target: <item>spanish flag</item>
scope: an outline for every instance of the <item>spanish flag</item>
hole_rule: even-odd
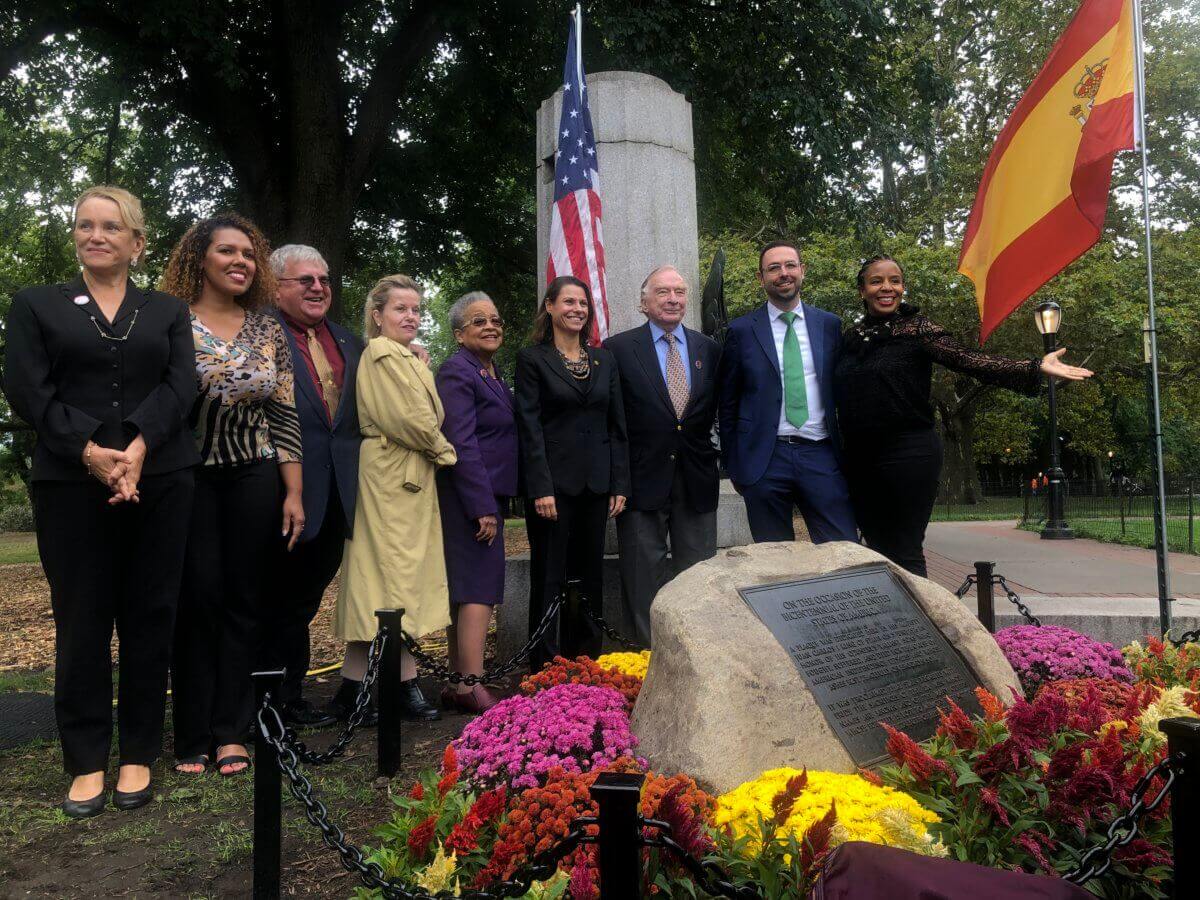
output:
[[[1132,0],[1084,0],[997,138],[986,166],[964,236],[958,270],[974,282],[981,321],[981,344],[1009,313],[1099,240],[1106,214],[1114,154],[1134,146],[1134,28]]]

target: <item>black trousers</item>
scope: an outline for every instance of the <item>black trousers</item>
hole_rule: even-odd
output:
[[[270,609],[264,633],[266,665],[271,668],[284,668],[287,672],[278,697],[282,704],[301,700],[303,680],[310,664],[310,624],[318,611],[325,591],[336,575],[341,563],[347,530],[343,508],[335,485],[332,490],[320,531],[310,540],[298,544],[288,553],[285,541],[280,542],[279,571],[270,588]]]
[[[602,570],[609,496],[586,492],[576,496],[555,495],[558,520],[552,521],[538,516],[531,500],[526,500],[526,519],[531,558],[529,624],[531,633],[541,621],[546,607],[565,586],[569,579],[580,578],[582,594],[598,613],[602,608],[603,594]],[[596,625],[586,616],[581,608],[569,609],[564,605],[556,627],[552,626],[530,655],[530,668],[535,672],[556,655],[571,657],[581,655],[598,656],[602,645],[602,636]]]
[[[868,440],[847,440],[846,453],[848,482],[858,524],[868,546],[914,574],[926,577],[927,571],[923,550],[924,537],[938,492],[943,453],[940,437],[935,430],[922,430],[881,436]]]
[[[119,642],[118,729],[119,759],[122,764],[152,765],[161,752],[169,658],[193,495],[192,469],[142,478],[139,484],[140,503],[107,504],[112,492],[98,482],[35,482],[33,498],[39,552],[50,588],[56,635],[55,709],[67,774],[75,776],[107,769],[112,736],[112,664],[110,644],[115,622]]]
[[[177,759],[209,753],[214,746],[246,742],[253,714],[251,672],[257,663],[267,577],[273,573],[282,523],[280,477],[275,459],[241,465],[199,467],[196,472],[196,490],[176,627],[172,673],[175,752]]]

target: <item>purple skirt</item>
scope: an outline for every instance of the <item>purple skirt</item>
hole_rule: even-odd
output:
[[[450,605],[475,603],[495,606],[503,601],[505,566],[503,503],[497,498],[498,519],[499,523],[496,537],[490,544],[474,540],[478,529],[477,521],[468,517],[449,478],[438,477],[437,482]]]

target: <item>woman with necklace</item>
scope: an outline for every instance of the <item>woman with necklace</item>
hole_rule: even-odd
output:
[[[1090,377],[1091,371],[1062,363],[1065,347],[1038,359],[1012,360],[961,347],[945,331],[904,301],[904,272],[892,257],[880,254],[864,262],[856,279],[865,313],[848,329],[836,368],[834,391],[848,482],[858,524],[867,545],[914,574],[927,575],[922,543],[939,487],[943,451],[930,400],[932,367],[935,362],[988,384],[1035,395],[1044,375],[1075,381]]]
[[[202,463],[198,470],[183,590],[181,595],[172,668],[176,771],[199,775],[212,759],[222,777],[246,772],[250,764],[246,746],[253,715],[251,672],[256,665],[272,559],[278,551],[281,531],[289,551],[304,530],[300,429],[294,401],[292,365],[288,343],[279,321],[266,312],[275,296],[274,274],[267,264],[270,248],[258,228],[240,215],[225,214],[193,224],[174,249],[162,281],[163,288],[187,300],[191,307],[191,331],[201,392],[190,416]]]
[[[92,816],[102,812],[113,719],[111,637],[116,624],[120,660],[117,713],[119,772],[112,800],[118,809],[134,809],[152,799],[151,768],[161,750],[169,656],[193,493],[193,467],[199,459],[185,420],[197,394],[187,306],[174,296],[139,288],[129,277],[145,251],[145,226],[140,201],[122,188],[99,186],[86,190],[75,203],[73,237],[82,275],[68,283],[23,289],[15,295],[6,323],[5,390],[13,410],[36,432],[31,491],[40,557],[49,584],[56,632],[55,709],[65,767],[73,780],[62,809],[71,818]]]
[[[563,275],[549,284],[532,330],[531,345],[518,352],[516,367],[516,412],[531,563],[529,620],[531,632],[538,626],[550,601],[565,589],[568,579],[581,579],[583,598],[599,612],[603,597],[602,568],[606,520],[623,512],[630,485],[626,427],[618,373],[611,352],[587,345],[594,314],[592,293],[584,281]],[[601,647],[600,631],[582,609],[570,612],[565,608],[530,655],[530,667],[535,672],[555,656],[597,655]]]
[[[483,291],[472,291],[459,298],[449,310],[449,321],[459,349],[438,369],[436,383],[446,414],[443,431],[457,451],[458,463],[437,475],[452,624],[447,633],[451,669],[466,674],[482,675],[486,636],[493,608],[503,601],[505,573],[504,518],[511,497],[516,495],[518,455],[513,396],[495,365],[495,356],[504,341],[504,324],[492,299]],[[443,704],[470,713],[484,712],[498,701],[484,685],[456,685],[442,690]]]

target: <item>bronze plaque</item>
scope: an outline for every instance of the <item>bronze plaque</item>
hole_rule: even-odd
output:
[[[962,657],[935,626],[912,595],[887,566],[881,564],[824,576],[739,589],[740,595],[783,646],[823,710],[827,720],[858,766],[873,765],[885,757],[886,732],[877,724],[883,721],[920,741],[934,735],[938,724],[937,707],[947,708],[946,697],[950,697],[969,714],[982,712],[973,689],[980,684]]]

